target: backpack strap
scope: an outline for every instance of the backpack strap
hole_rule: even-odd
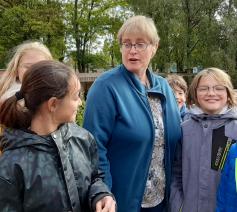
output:
[[[236,188],[236,192],[237,190],[237,157],[235,160],[235,178]]]

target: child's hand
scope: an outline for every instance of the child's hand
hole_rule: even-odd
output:
[[[112,197],[110,196],[106,196],[100,200],[96,203],[96,212],[115,212],[116,210],[116,203]]]

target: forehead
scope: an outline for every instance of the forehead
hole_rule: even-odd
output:
[[[184,92],[184,90],[178,86],[176,85],[173,86],[173,90],[174,90],[178,92]]]
[[[78,78],[75,74],[72,74],[72,75],[69,80],[69,85],[68,83],[69,87],[68,85],[69,89],[69,92],[72,92],[80,90],[81,87],[80,82]]]
[[[46,59],[46,57],[44,53],[38,50],[30,49],[32,50],[28,50],[25,52],[24,53],[20,59],[20,61],[18,62],[23,63],[29,63],[31,64],[36,63],[38,62]]]
[[[122,37],[122,42],[128,41],[143,42],[149,42],[150,40],[145,34],[135,33],[124,33],[124,35]]]
[[[200,79],[198,84],[201,85],[211,85],[224,84],[219,81],[221,80],[218,80],[215,76],[209,75],[205,75],[207,76],[202,76]]]

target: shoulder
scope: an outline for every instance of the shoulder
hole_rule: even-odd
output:
[[[116,67],[107,71],[106,71],[99,76],[95,81],[94,84],[99,83],[109,83],[114,80],[117,80],[119,76],[120,78],[122,75],[122,70],[125,68],[121,65],[120,65]]]
[[[10,87],[1,97],[2,100],[4,100],[12,96],[18,91],[20,90],[21,84],[16,82],[14,82]]]
[[[25,150],[21,148],[22,149],[16,149],[10,150],[3,152],[0,156],[0,178],[5,179],[6,179],[13,182],[15,174],[17,174],[21,173],[23,169],[21,165],[25,163],[26,157]]]
[[[162,86],[168,86],[169,85],[166,79],[158,74],[153,72],[149,70],[149,73],[152,79],[153,83],[156,82],[154,83],[158,83]]]
[[[183,130],[188,129],[196,128],[196,125],[197,121],[193,119],[191,115],[190,115],[188,112],[185,116],[184,120],[182,121],[181,126]]]
[[[161,92],[167,97],[172,97],[170,98],[174,99],[174,95],[173,91],[169,85],[167,80],[163,77],[155,73],[151,72],[150,75],[151,73],[152,83],[153,83],[153,87],[158,89],[159,91],[161,88]]]
[[[116,92],[120,92],[121,90],[121,88],[128,88],[126,87],[130,85],[126,79],[124,71],[125,72],[123,65],[119,65],[121,66],[116,67],[113,69],[107,71],[97,78],[94,82],[90,88],[88,93],[87,100],[91,101],[90,100],[93,95],[93,101],[95,97],[97,98],[102,98],[101,97],[102,94],[105,99],[105,97],[108,98],[108,96],[113,96]],[[97,104],[98,103],[98,99],[97,100]],[[100,100],[103,101],[101,100],[103,99],[99,99],[100,102]]]
[[[89,144],[94,144],[95,142],[93,135],[87,130],[86,129],[79,126],[75,123],[67,123],[66,125],[68,128],[69,133],[70,137],[74,139],[75,141],[75,138],[78,142],[80,140],[81,142],[85,142]]]
[[[155,78],[155,80],[159,80],[160,82],[165,83],[167,82],[166,78],[165,78],[162,76],[158,74],[151,71],[150,74],[153,75],[151,76]]]

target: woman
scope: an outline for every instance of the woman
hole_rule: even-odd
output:
[[[39,42],[35,41],[28,41],[21,44],[15,48],[14,54],[7,66],[6,70],[1,78],[0,83],[0,103],[6,99],[7,98],[11,96],[17,91],[20,89],[21,84],[25,71],[33,64],[40,61],[45,60],[51,60],[52,56],[50,52],[46,46]]]
[[[178,148],[177,155],[174,167],[174,178],[172,182],[170,199],[172,212],[177,212],[181,210],[183,212],[196,212],[200,211],[205,212],[213,212],[216,208],[216,195],[220,177],[220,171],[223,167],[228,150],[232,142],[237,139],[237,112],[235,94],[230,78],[225,72],[217,68],[207,68],[197,74],[194,78],[189,88],[188,101],[189,105],[196,105],[189,110],[189,118],[182,123],[182,130],[183,134],[182,143],[182,148]]]
[[[166,208],[167,198],[169,194],[170,186],[171,165],[173,161],[174,153],[177,141],[180,139],[180,119],[179,112],[175,98],[170,87],[165,79],[152,73],[148,67],[151,59],[155,55],[158,45],[159,39],[156,28],[153,21],[149,18],[142,16],[134,16],[126,21],[120,29],[118,33],[118,40],[120,44],[123,64],[105,73],[99,78],[95,82],[90,89],[87,97],[84,126],[87,129],[95,136],[99,150],[100,167],[105,173],[105,181],[115,196],[117,203],[119,212],[158,211],[162,211]]]
[[[78,106],[82,103],[79,97],[80,87],[80,83],[75,73],[71,71],[68,67],[58,62],[50,61],[41,61],[30,68],[25,75],[20,91],[5,101],[0,108],[0,123],[6,127],[1,137],[0,176],[0,205],[1,211],[34,212],[42,212],[55,211],[59,212],[70,211],[76,212],[95,211],[115,212],[115,202],[107,187],[102,181],[102,175],[98,170],[96,144],[94,139],[90,133],[74,124]]]

